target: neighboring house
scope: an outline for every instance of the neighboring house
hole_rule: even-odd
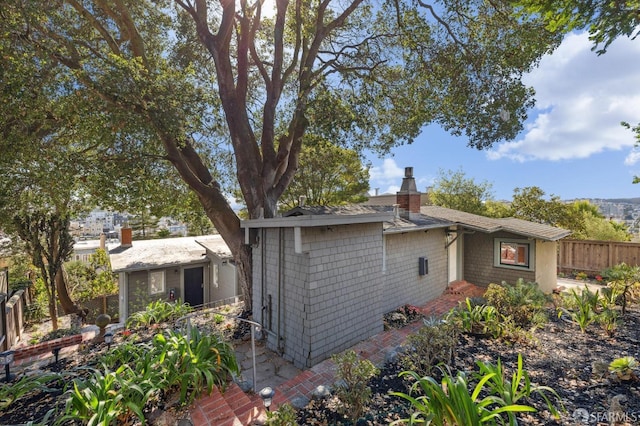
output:
[[[109,251],[112,269],[118,276],[119,288],[120,322],[124,322],[128,316],[137,311],[143,310],[150,302],[161,299],[169,301],[180,300],[194,306],[208,305],[214,302],[236,297],[238,296],[238,280],[231,253],[226,244],[219,235],[131,241],[130,232],[123,232],[122,245]]]
[[[383,315],[405,304],[421,305],[443,293],[450,282],[463,279],[481,286],[505,280],[512,283],[518,278],[538,282],[546,292],[556,287],[556,241],[570,232],[556,228],[514,219],[493,219],[432,206],[420,206],[420,194],[416,189],[411,167],[407,169],[394,206],[298,207],[279,218],[242,221],[247,243],[253,246],[253,318],[264,326],[269,346],[301,368],[306,368],[383,330]]]
[[[107,242],[106,235],[102,234],[99,239],[87,240],[80,240],[75,242],[73,246],[73,251],[69,260],[80,261],[87,264],[90,263],[90,256],[94,254],[97,249],[101,248],[107,251],[116,247],[117,247],[117,243]]]

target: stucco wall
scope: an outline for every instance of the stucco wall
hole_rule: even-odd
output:
[[[491,283],[500,283],[504,281],[512,284],[520,278],[533,283],[536,279],[535,271],[530,271],[523,269],[511,269],[494,266],[494,238],[505,238],[522,239],[522,237],[511,233],[501,232],[490,234],[476,232],[472,234],[465,234],[464,247],[464,279],[467,281],[477,285],[486,286]]]
[[[552,292],[557,286],[557,242],[553,242],[537,240],[536,243],[536,262],[535,281],[538,283],[541,290],[546,293]]]
[[[383,312],[389,312],[402,305],[409,303],[415,305],[420,305],[441,295],[448,284],[447,257],[447,251],[445,247],[445,234],[443,229],[434,229],[427,232],[415,232],[399,234],[390,234],[385,236],[386,269],[384,273],[383,296],[381,300],[381,308]],[[428,275],[419,276],[418,257],[426,257],[428,261]]]
[[[292,228],[261,230],[261,239],[254,251],[254,301],[261,301],[260,307],[254,305],[254,317],[265,326],[268,332],[268,343],[271,348],[279,350],[298,367],[311,367],[334,353],[344,350],[382,330],[382,311],[380,307],[382,292],[382,223],[357,225],[305,228],[301,230],[302,250],[300,254],[294,252],[294,232]]]

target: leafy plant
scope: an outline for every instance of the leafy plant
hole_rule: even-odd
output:
[[[622,312],[623,316],[625,314],[628,301],[631,297],[632,293],[634,287],[640,287],[640,266],[630,266],[623,262],[604,271],[603,274],[607,281],[609,286],[615,294],[619,295],[621,300]]]
[[[145,310],[133,313],[127,320],[126,325],[127,328],[138,327],[147,327],[153,324],[165,322],[170,320],[174,320],[193,311],[193,308],[189,305],[185,303],[181,303],[179,300],[174,303],[163,300],[157,300],[148,304]]]
[[[597,316],[596,320],[601,326],[608,336],[613,336],[620,322],[619,316],[617,311],[609,307],[604,307],[601,311]]]
[[[359,358],[355,351],[350,350],[340,354],[332,355],[333,362],[337,365],[336,378],[342,384],[337,386],[335,394],[342,403],[341,409],[342,413],[354,420],[359,419],[363,414],[371,396],[371,389],[367,384],[371,377],[379,374],[379,370],[368,360]]]
[[[410,402],[415,410],[410,418],[394,422],[393,424],[432,424],[438,426],[496,424],[504,424],[506,414],[509,424],[517,424],[515,412],[533,412],[537,410],[530,405],[519,403],[522,399],[527,398],[534,392],[539,393],[545,400],[551,411],[557,416],[558,412],[547,397],[547,393],[551,393],[559,400],[557,393],[551,388],[544,386],[532,386],[527,373],[523,368],[522,359],[519,355],[517,371],[513,373],[511,380],[507,380],[501,363],[495,365],[479,362],[480,371],[473,376],[477,381],[475,387],[465,372],[458,372],[454,377],[449,370],[442,369],[443,377],[440,383],[430,376],[422,377],[413,371],[405,371],[400,375],[411,377],[414,381],[409,394],[398,392],[390,393]]]
[[[488,304],[495,307],[501,315],[508,317],[512,317],[516,325],[523,327],[535,326],[543,324],[546,320],[544,309],[547,302],[547,296],[541,291],[536,283],[526,282],[522,279],[518,279],[515,284],[511,285],[504,281],[500,285],[494,284],[490,284],[484,296]]]
[[[593,322],[596,320],[596,311],[598,304],[599,295],[598,291],[592,293],[585,284],[584,290],[580,291],[573,289],[565,295],[563,300],[567,308],[561,308],[559,315],[566,313],[571,317],[572,321],[578,325],[583,333],[586,332],[586,328]]]
[[[471,299],[466,298],[465,302],[461,304],[458,308],[452,309],[447,315],[447,321],[452,321],[460,327],[464,332],[483,335],[489,334],[496,338],[500,336],[502,332],[499,313],[495,307],[487,305],[473,305]]]
[[[620,380],[634,380],[638,378],[634,371],[638,369],[638,363],[634,357],[630,356],[625,356],[614,360],[609,364],[608,368],[610,372],[614,374]]]
[[[30,376],[24,375],[16,382],[0,385],[0,410],[7,409],[14,403],[35,390],[46,392],[54,390],[48,386],[50,383],[62,380],[62,376],[58,373],[47,373],[36,376]]]
[[[404,369],[411,370],[416,372],[421,375],[427,375],[431,374],[433,367],[441,363],[450,364],[453,362],[459,334],[457,326],[453,322],[433,321],[425,320],[425,325],[415,333],[408,336],[406,345],[408,349],[400,357],[400,361]]]
[[[517,404],[521,399],[525,399],[530,397],[532,393],[536,393],[543,398],[552,414],[557,417],[559,413],[547,394],[553,395],[557,401],[561,401],[560,396],[551,387],[536,385],[532,385],[528,373],[523,367],[523,362],[522,355],[518,353],[517,369],[514,371],[510,380],[505,377],[506,374],[499,358],[496,365],[478,361],[480,372],[477,376],[478,380],[487,375],[492,376],[487,382],[487,386],[491,394],[497,395],[507,404]],[[507,412],[511,424],[515,424],[515,415],[511,412]]]
[[[296,426],[297,422],[295,410],[290,404],[286,403],[279,406],[277,411],[267,411],[267,419],[265,423],[266,426]]]
[[[487,381],[491,379],[491,375],[486,375],[476,384],[471,393],[468,391],[471,385],[465,372],[458,372],[454,378],[449,371],[443,373],[443,377],[440,383],[430,376],[420,377],[416,372],[402,372],[401,375],[410,377],[415,381],[409,394],[398,392],[391,392],[390,394],[405,399],[410,402],[415,411],[410,418],[393,422],[392,425],[403,424],[423,424],[439,426],[496,424],[502,413],[529,411],[536,411],[533,407],[522,405],[508,405],[496,395],[489,395],[479,398]],[[411,395],[418,393],[422,395],[415,397]]]

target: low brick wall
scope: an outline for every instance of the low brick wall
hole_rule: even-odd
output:
[[[37,356],[46,353],[51,353],[54,349],[58,349],[79,344],[83,341],[83,334],[77,334],[75,335],[67,336],[60,338],[16,349],[14,353],[14,360],[17,361]]]

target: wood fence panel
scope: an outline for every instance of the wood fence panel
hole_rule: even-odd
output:
[[[623,262],[632,266],[640,265],[640,244],[636,243],[582,240],[559,240],[558,263],[558,270],[562,272],[583,271],[589,273],[597,273],[603,270]]]

